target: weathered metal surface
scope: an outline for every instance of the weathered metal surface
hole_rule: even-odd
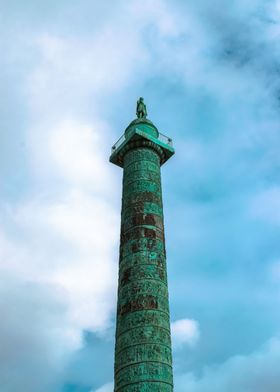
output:
[[[117,390],[126,390],[127,386],[134,384],[136,379],[138,382],[145,381],[146,383],[163,382],[172,385],[172,367],[169,365],[162,362],[148,362],[142,361],[139,363],[130,365],[116,372],[115,377],[115,381]]]
[[[156,151],[160,157],[161,164],[167,161],[175,152],[173,147],[172,140],[168,137],[164,135],[160,134],[155,126],[151,121],[146,118],[138,118],[130,123],[126,129],[124,134],[117,142],[112,148],[112,152],[109,161],[121,167],[125,166],[124,165],[123,158],[126,153],[131,147],[131,142],[137,147],[143,146],[147,147]]]
[[[127,385],[122,389],[126,392],[171,392],[173,391],[173,387],[169,384],[170,383],[166,384],[163,382],[150,382],[144,381],[146,382],[138,382]]]
[[[144,140],[138,139],[135,143],[129,142],[120,153],[124,170],[123,177],[123,186],[120,249],[118,299],[115,356],[115,392],[173,392],[172,359],[168,296],[165,245],[160,168],[162,161],[163,151]]]
[[[137,104],[137,118],[129,124],[120,140],[113,147],[110,161],[124,169],[121,224],[118,298],[115,355],[115,392],[173,392],[172,361],[166,263],[161,185],[160,166],[170,158],[174,153],[171,139],[160,134],[152,122],[146,118],[147,112],[142,97]]]

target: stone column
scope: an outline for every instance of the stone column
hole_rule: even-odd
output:
[[[164,149],[152,141],[142,138],[128,142],[122,149],[119,161],[124,169],[121,224],[121,237],[119,267],[119,277],[115,358],[115,392],[173,392],[172,361],[166,262],[160,166],[165,159]]]

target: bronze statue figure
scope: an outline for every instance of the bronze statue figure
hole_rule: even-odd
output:
[[[142,97],[141,96],[137,102],[136,114],[139,119],[144,118],[144,120],[147,116],[147,111],[146,106],[144,102],[144,98]]]

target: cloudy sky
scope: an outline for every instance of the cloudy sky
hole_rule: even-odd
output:
[[[135,102],[140,95],[145,97],[150,118],[162,132],[173,138],[177,154],[162,168],[168,260],[169,285],[174,353],[175,392],[280,392],[280,326],[280,128],[280,0],[189,0],[160,0],[72,1],[0,0],[0,123],[1,127],[0,160],[1,185],[0,190],[0,390],[4,392],[112,392],[113,358],[121,187],[121,169],[108,163],[111,145],[118,139],[135,115]]]

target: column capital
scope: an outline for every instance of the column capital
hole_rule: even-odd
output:
[[[110,158],[110,162],[115,164],[123,168],[123,158],[126,152],[132,148],[136,148],[142,146],[152,148],[160,154],[161,164],[165,163],[175,152],[174,147],[173,149],[172,139],[160,133],[155,126],[151,121],[145,118],[137,119],[132,121],[126,129],[125,132],[119,140],[114,144],[112,148],[112,152]]]

